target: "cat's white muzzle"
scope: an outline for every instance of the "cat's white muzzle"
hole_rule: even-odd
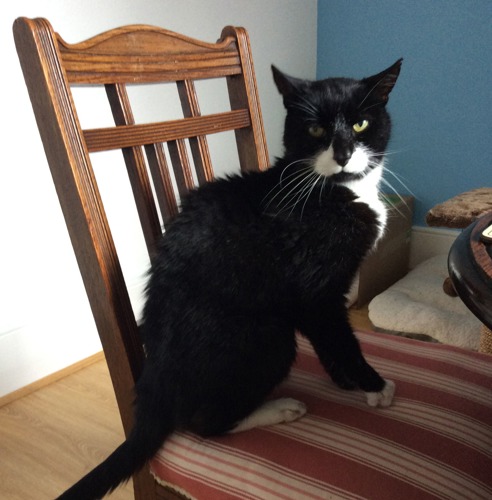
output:
[[[369,165],[370,158],[369,155],[363,147],[357,146],[348,162],[343,168],[334,158],[334,152],[333,147],[331,144],[328,149],[321,152],[314,160],[314,171],[319,174],[324,176],[329,177],[342,172],[358,174],[359,173],[363,173]]]

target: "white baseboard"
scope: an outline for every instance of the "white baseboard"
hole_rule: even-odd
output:
[[[441,228],[413,226],[411,235],[410,260],[409,267],[412,269],[422,262],[436,255],[443,254],[448,254],[452,244],[461,231]]]

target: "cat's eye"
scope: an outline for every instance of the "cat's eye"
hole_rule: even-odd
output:
[[[358,122],[353,125],[353,129],[356,133],[360,133],[367,129],[367,128],[369,125],[369,121],[364,119]]]
[[[324,136],[326,131],[325,130],[324,128],[318,125],[310,126],[308,130],[310,135],[315,138],[320,138]]]

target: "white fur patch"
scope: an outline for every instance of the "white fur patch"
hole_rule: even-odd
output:
[[[257,427],[267,426],[285,422],[291,422],[303,416],[307,410],[305,404],[292,398],[281,398],[274,400],[268,401],[243,420],[233,429],[229,432],[233,433],[245,431]]]
[[[349,173],[362,173],[367,168],[369,160],[369,156],[365,148],[361,147],[357,147],[354,151],[350,159],[345,167],[339,165],[334,158],[334,151],[331,144],[328,149],[320,153],[316,159],[314,165],[314,169],[316,173],[329,177],[342,171]]]
[[[387,219],[387,212],[384,204],[379,197],[379,185],[382,175],[382,164],[371,169],[369,173],[359,180],[347,181],[340,184],[352,190],[357,197],[357,202],[366,203],[377,215],[379,230],[379,234],[377,240],[379,240],[384,233]],[[319,154],[315,160],[314,165],[314,171],[319,174],[330,177],[342,171],[355,174],[364,172],[368,167],[370,159],[369,153],[365,147],[356,147],[349,161],[345,167],[341,167],[336,161],[333,156],[334,152],[332,144],[328,149]]]
[[[365,171],[368,165],[370,157],[369,156],[366,149],[362,147],[356,147],[349,161],[343,170],[348,173],[361,173]]]
[[[334,151],[332,146],[330,144],[330,147],[319,154],[315,160],[314,167],[314,171],[319,174],[324,176],[329,177],[338,173],[342,172],[342,167],[335,161],[333,157]]]
[[[386,407],[390,406],[392,402],[394,396],[395,390],[395,383],[389,380],[385,380],[385,386],[381,392],[366,392],[367,404],[372,407],[378,407],[376,406]]]
[[[387,220],[387,210],[385,205],[381,200],[379,196],[379,185],[382,175],[382,166],[380,165],[375,167],[365,176],[361,179],[352,181],[348,181],[341,184],[352,190],[357,197],[356,202],[360,202],[365,203],[376,213],[378,221],[379,232],[377,240],[379,240],[384,233]]]

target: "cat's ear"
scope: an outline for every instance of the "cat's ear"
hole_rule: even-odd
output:
[[[279,91],[282,96],[287,97],[291,95],[297,91],[300,87],[304,81],[304,80],[299,79],[289,76],[282,72],[277,68],[273,65],[271,66],[274,80],[277,87]]]
[[[403,59],[399,58],[393,65],[376,75],[366,78],[363,80],[370,91],[366,97],[378,103],[386,104],[389,98],[389,95],[395,84],[399,75]]]

